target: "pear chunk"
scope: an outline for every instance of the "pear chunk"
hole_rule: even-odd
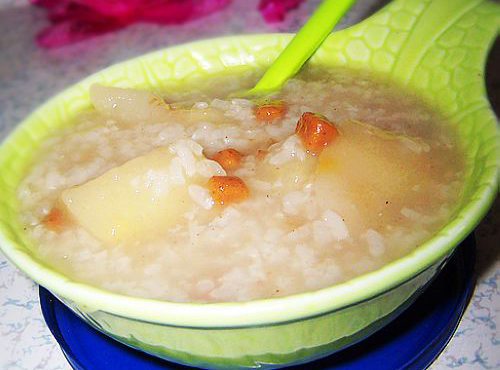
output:
[[[90,87],[90,96],[92,103],[98,112],[108,117],[125,124],[150,123],[161,122],[169,118],[170,106],[160,97],[150,91],[117,87],[105,86],[95,84]]]
[[[60,197],[74,221],[102,241],[108,243],[126,242],[136,238],[155,235],[162,231],[174,226],[184,212],[188,211],[193,205],[193,201],[188,192],[189,185],[204,185],[211,176],[226,174],[217,162],[206,159],[203,155],[201,146],[190,140],[180,140],[166,148],[157,148],[122,165],[111,169],[100,176],[81,185],[65,190]]]
[[[429,152],[430,146],[421,139],[401,134],[395,134],[361,122],[350,120],[339,125],[340,133],[337,139],[320,154],[315,172],[315,189],[325,204],[331,203],[330,207],[336,212],[343,215],[350,224],[350,230],[367,228],[371,225],[378,225],[382,228],[392,224],[401,224],[401,205],[416,207],[423,205],[421,196],[416,192],[411,190],[417,184],[432,184],[432,178],[439,178],[439,169],[434,166]],[[354,203],[364,212],[354,209]]]
[[[124,88],[95,84],[90,87],[90,96],[92,104],[97,111],[104,116],[114,120],[123,125],[127,126],[146,123],[151,124],[165,122],[182,122],[187,126],[194,124],[200,121],[205,121],[220,125],[227,123],[234,123],[234,120],[224,115],[224,111],[213,107],[203,108],[198,108],[192,107],[193,102],[180,103],[171,105],[165,102],[160,96],[149,91],[136,89]]]

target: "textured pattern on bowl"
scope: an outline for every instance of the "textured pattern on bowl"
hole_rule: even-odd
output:
[[[284,298],[251,302],[202,305],[172,303],[125,297],[71,281],[51,270],[30,255],[30,243],[18,221],[15,190],[41,139],[66,125],[79,113],[89,107],[88,87],[94,82],[144,88],[158,87],[172,89],[189,86],[196,88],[201,78],[265,68],[287,43],[292,35],[255,35],[208,40],[163,50],[119,64],[90,77],[63,92],[42,106],[23,122],[6,140],[0,149],[0,190],[3,196],[0,205],[1,249],[10,260],[34,279],[57,295],[89,322],[103,331],[131,345],[176,361],[204,366],[255,366],[259,363],[276,364],[296,363],[327,354],[368,334],[387,321],[425,286],[460,241],[471,231],[486,211],[497,191],[499,136],[495,118],[485,97],[483,67],[486,53],[500,23],[500,6],[476,0],[397,0],[369,19],[355,26],[331,35],[311,60],[310,64],[368,69],[391,75],[395,80],[412,88],[445,113],[459,129],[467,155],[468,171],[460,211],[436,236],[407,256],[374,272],[330,288]]]

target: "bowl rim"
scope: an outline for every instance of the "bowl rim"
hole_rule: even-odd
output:
[[[41,285],[45,287],[57,296],[73,302],[85,311],[104,311],[119,316],[142,321],[179,327],[220,328],[252,327],[293,321],[319,315],[346,307],[386,291],[406,280],[411,279],[430,266],[448,256],[458,244],[470,233],[487,211],[497,192],[498,168],[492,171],[485,171],[481,178],[481,186],[475,190],[467,203],[454,218],[427,241],[408,254],[376,270],[339,284],[313,291],[283,297],[262,299],[244,302],[196,303],[180,303],[128,296],[112,292],[83,283],[73,281],[61,274],[52,270],[22,250],[6,236],[3,227],[0,233],[0,247],[7,259]],[[270,33],[266,34],[228,36],[197,41],[162,49],[123,61],[97,72],[66,89],[40,106],[13,131],[9,134],[0,147],[0,154],[13,148],[7,144],[13,140],[14,134],[29,126],[40,110],[63,99],[68,92],[88,83],[107,71],[121,67],[126,63],[147,63],[148,59],[155,55],[177,50],[192,49],[212,43],[237,42],[249,42],[254,44],[267,39],[282,37],[285,41],[291,34]],[[499,137],[497,128],[493,135]],[[1,155],[0,164],[4,159]]]

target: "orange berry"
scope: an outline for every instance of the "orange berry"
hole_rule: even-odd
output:
[[[212,157],[213,160],[218,162],[226,171],[232,171],[238,168],[241,164],[242,159],[243,155],[235,149],[229,148],[230,149],[225,149],[218,152]]]
[[[42,222],[46,228],[50,230],[58,233],[62,231],[68,224],[68,220],[63,212],[57,207],[53,207],[47,215],[43,218]]]
[[[257,105],[254,108],[254,113],[257,121],[265,123],[270,123],[276,120],[280,119],[284,117],[286,111],[286,107],[285,102],[281,101],[273,101],[275,102],[270,102]]]
[[[208,185],[210,193],[215,203],[221,205],[228,205],[228,204],[242,201],[249,196],[249,190],[244,182],[239,177],[233,176],[212,176],[209,180]]]
[[[338,132],[333,123],[323,116],[309,112],[307,112],[302,114],[297,124],[295,132],[300,138],[306,150],[313,155],[319,155],[323,149],[331,143],[338,134]]]

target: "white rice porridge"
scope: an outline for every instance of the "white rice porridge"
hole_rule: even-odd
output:
[[[365,76],[337,71],[328,80],[311,77],[292,79],[272,100],[284,102],[285,109],[277,119],[267,123],[256,119],[256,106],[262,103],[244,99],[208,98],[202,101],[166,106],[142,93],[96,87],[92,97],[96,110],[86,113],[67,129],[43,142],[39,155],[18,190],[23,221],[41,259],[73,279],[123,294],[181,302],[243,301],[282,296],[324,288],[378,268],[408,253],[442,227],[452,212],[462,184],[463,160],[454,138],[440,116],[401,90]],[[298,121],[304,112],[319,113],[335,125],[338,134],[316,154],[307,149],[300,135],[295,133]],[[207,183],[211,177],[238,177],[247,188],[237,201],[219,204]],[[240,153],[240,163],[229,170],[213,159],[218,151],[231,148]],[[55,207],[63,209],[64,225],[56,228],[48,222]],[[131,107],[117,105],[112,100],[124,93]],[[128,177],[127,189],[117,189],[112,181]],[[139,191],[149,204],[144,206],[144,198],[134,198]]]

